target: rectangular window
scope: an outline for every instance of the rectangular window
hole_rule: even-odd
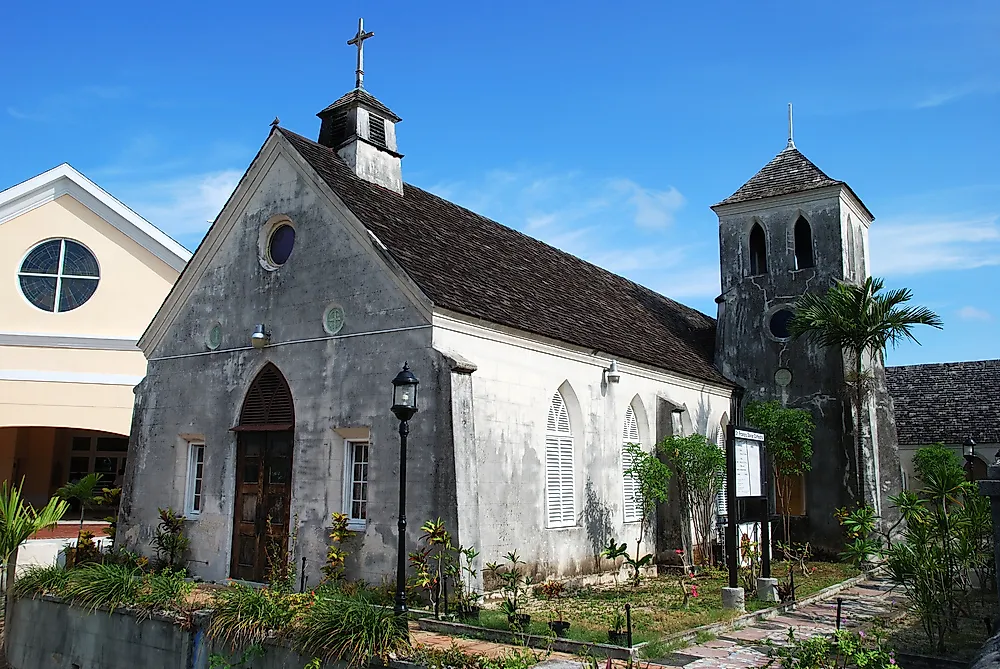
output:
[[[634,476],[628,475],[623,475],[624,481],[624,520],[626,523],[633,522],[637,522],[641,520],[641,499],[639,482]],[[622,461],[623,471],[627,471],[633,465],[631,456],[623,447],[622,456]]]
[[[368,481],[369,445],[367,441],[350,441],[346,442],[345,485],[345,513],[349,516],[351,526],[363,528],[367,519]]]
[[[571,435],[548,434],[546,438],[546,487],[548,528],[576,526],[573,440]]]
[[[198,515],[202,512],[203,502],[204,442],[189,442],[187,484],[185,506],[185,515],[189,517]]]

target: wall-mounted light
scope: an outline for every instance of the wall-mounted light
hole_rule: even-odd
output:
[[[608,383],[618,384],[621,378],[621,374],[618,370],[616,361],[612,360],[609,367],[605,371],[606,376]]]
[[[271,333],[266,329],[264,324],[257,324],[251,338],[252,346],[257,349],[261,349],[269,345],[271,340]]]

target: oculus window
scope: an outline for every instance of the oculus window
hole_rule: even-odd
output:
[[[271,262],[275,265],[280,266],[286,263],[289,258],[293,248],[295,240],[295,231],[292,226],[285,224],[277,227],[271,234],[268,243],[268,255]]]
[[[73,310],[87,302],[96,291],[100,275],[97,260],[91,251],[78,242],[67,239],[54,239],[40,243],[29,252],[22,262],[18,274],[18,281],[22,294],[36,308],[50,312],[65,312]]]
[[[794,315],[792,311],[788,309],[781,309],[772,315],[769,322],[769,330],[774,337],[780,340],[786,340],[791,337],[791,333],[789,329],[789,325]]]

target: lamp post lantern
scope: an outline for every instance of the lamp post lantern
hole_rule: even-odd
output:
[[[403,368],[393,380],[393,403],[391,410],[399,421],[400,450],[399,500],[397,566],[397,579],[394,614],[404,618],[407,612],[405,582],[405,532],[406,528],[405,505],[406,475],[406,456],[407,436],[409,431],[408,422],[417,411],[417,388],[419,381],[404,362]]]
[[[970,434],[963,444],[963,453],[966,463],[965,468],[966,478],[970,481],[974,480],[974,462],[976,457],[975,450],[976,443]]]

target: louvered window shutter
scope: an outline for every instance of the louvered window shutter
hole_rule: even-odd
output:
[[[574,466],[574,443],[567,410],[561,394],[557,392],[553,397],[548,416],[546,428],[545,470],[547,521],[548,527],[560,527],[571,526],[576,524]]]
[[[724,516],[728,514],[727,487],[727,480],[725,475],[721,487],[717,495],[717,515]],[[726,431],[724,427],[720,425],[717,432],[717,445],[725,455],[726,449]]]
[[[623,474],[632,466],[632,459],[625,449],[625,445],[631,443],[640,444],[637,420],[633,409],[630,405],[626,412],[621,455],[622,461],[624,500],[623,508],[625,522],[632,522],[641,520],[641,508],[640,489],[638,481],[632,476]]]

